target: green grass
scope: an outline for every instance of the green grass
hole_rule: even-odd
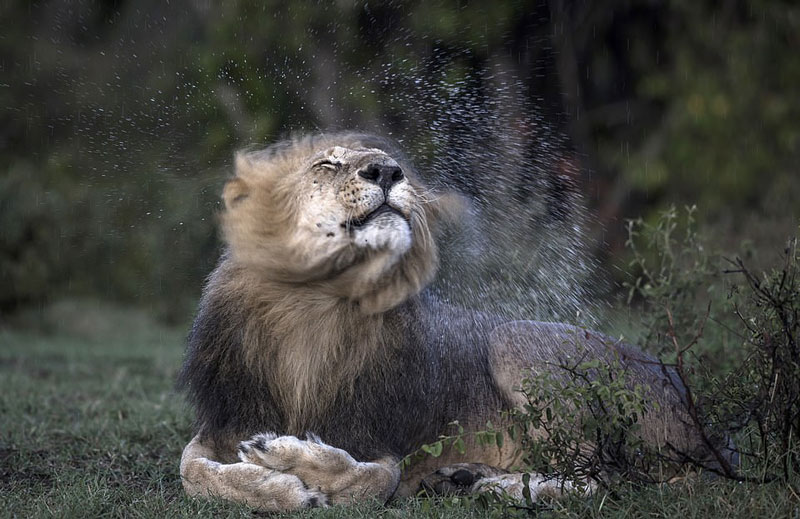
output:
[[[183,351],[184,328],[172,329],[159,325],[140,312],[72,302],[24,317],[22,321],[36,324],[36,329],[6,326],[0,329],[0,517],[254,517],[247,507],[187,498],[182,491],[177,468],[181,450],[191,434],[191,414],[172,387]],[[762,486],[693,479],[678,484],[644,488],[623,488],[612,494],[601,492],[589,499],[570,497],[541,508],[544,517],[800,517],[800,498],[786,483]],[[501,517],[507,514],[460,503],[419,500],[402,501],[386,507],[371,503],[356,507],[338,507],[277,516],[282,517],[338,518],[353,517],[427,517],[434,518]]]

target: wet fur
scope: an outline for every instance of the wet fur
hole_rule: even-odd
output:
[[[440,327],[420,326],[419,319],[404,318],[409,311],[427,315],[421,300],[402,303],[428,284],[435,270],[437,256],[429,225],[449,208],[428,203],[415,207],[410,219],[415,239],[400,265],[367,287],[359,286],[360,270],[343,268],[358,261],[359,251],[345,250],[326,265],[311,258],[308,270],[290,271],[284,266],[298,264],[280,247],[290,236],[293,221],[299,218],[292,203],[295,186],[287,172],[300,169],[310,155],[333,144],[392,149],[389,143],[367,135],[310,136],[237,157],[237,176],[225,187],[226,210],[221,219],[228,250],[210,277],[188,340],[187,357],[179,379],[196,409],[198,430],[220,442],[234,438],[238,440],[267,429],[292,435],[314,430],[327,441],[359,455],[381,451],[384,445],[355,442],[350,438],[388,438],[387,433],[404,436],[402,430],[386,426],[387,431],[353,430],[370,422],[389,404],[412,413],[418,399],[408,393],[407,369],[414,364],[432,367],[445,360],[432,358],[427,349],[408,346],[429,343],[429,332]],[[376,395],[377,402],[370,402],[376,382],[386,386],[388,400]],[[399,455],[415,436],[389,441]],[[437,383],[429,376],[429,387],[419,388],[424,394],[441,394]],[[410,165],[402,161],[406,175],[414,176]],[[235,210],[246,201],[252,206],[243,211]],[[428,430],[416,436],[427,437]]]
[[[502,406],[500,393],[493,387],[488,362],[488,333],[497,323],[484,316],[459,315],[426,294],[381,314],[364,316],[355,305],[339,301],[321,306],[298,306],[293,322],[309,329],[291,337],[304,339],[287,348],[268,330],[270,308],[257,313],[239,295],[253,285],[233,282],[237,290],[219,277],[237,277],[223,268],[214,273],[208,286],[225,287],[224,295],[205,297],[189,339],[190,349],[182,375],[196,410],[198,430],[218,443],[238,441],[267,430],[296,436],[312,430],[328,443],[348,451],[359,460],[390,454],[401,457],[441,434],[450,422],[470,416],[494,416]],[[258,341],[263,360],[255,364],[244,341]]]
[[[396,461],[450,430],[447,425],[456,419],[468,428],[482,428],[488,419],[497,423],[501,411],[520,404],[517,388],[525,369],[546,370],[560,356],[576,352],[577,330],[563,325],[542,323],[508,323],[501,317],[457,309],[440,302],[424,289],[435,273],[437,261],[435,234],[442,221],[458,211],[459,199],[430,193],[391,142],[356,133],[298,138],[260,151],[237,156],[237,175],[226,184],[221,222],[227,249],[207,283],[190,335],[180,380],[195,410],[199,446],[213,446],[213,460],[228,463],[236,461],[236,444],[263,432],[299,436],[311,431],[329,445],[346,451],[357,460],[389,459]],[[391,248],[371,250],[332,246],[322,255],[294,232],[304,216],[298,206],[298,185],[311,187],[309,177],[321,173],[309,165],[312,158],[331,146],[384,150],[401,165],[408,178],[403,188],[413,193],[407,217],[413,240],[407,252],[393,255]],[[658,445],[670,441],[691,451],[698,442],[681,420],[680,397],[671,387],[668,375],[650,366],[642,353],[594,334],[578,342],[595,357],[620,356],[635,379],[655,388],[652,395],[664,411],[649,416],[644,432]],[[450,460],[480,462],[508,469],[516,459],[509,453],[492,454],[470,445],[469,459]],[[353,200],[366,196],[356,176],[340,189]],[[407,485],[400,493],[413,492],[423,473],[405,474]]]

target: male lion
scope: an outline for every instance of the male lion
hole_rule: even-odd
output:
[[[468,430],[482,430],[487,422],[502,423],[502,413],[525,401],[517,390],[525,374],[548,369],[548,363],[580,348],[599,358],[620,358],[633,381],[649,386],[659,409],[645,415],[642,437],[656,446],[668,443],[684,452],[699,452],[703,446],[687,424],[674,382],[638,350],[562,324],[504,320],[497,316],[461,310],[442,303],[425,290],[437,268],[436,230],[457,212],[459,199],[430,192],[390,142],[365,134],[310,135],[236,156],[236,176],[225,185],[221,221],[226,250],[206,286],[188,341],[188,350],[180,378],[197,413],[197,434],[183,451],[180,469],[185,490],[192,495],[222,497],[265,510],[285,510],[373,498],[381,500],[414,494],[426,475],[451,476],[456,484],[486,488],[493,482],[520,494],[522,475],[504,473],[518,462],[516,445],[489,448],[468,440],[466,455],[451,451],[401,471],[399,460],[450,430],[447,425],[456,420]],[[531,495],[554,489],[555,483],[531,477]]]

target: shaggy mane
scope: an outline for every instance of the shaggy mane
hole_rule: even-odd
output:
[[[299,195],[292,175],[302,171],[314,155],[333,146],[353,148],[377,148],[389,154],[401,164],[408,177],[418,182],[416,173],[394,145],[382,138],[357,133],[296,137],[261,150],[240,151],[236,157],[236,176],[226,184],[224,195],[226,208],[220,217],[228,251],[209,283],[208,299],[227,302],[241,318],[230,321],[240,328],[225,333],[240,335],[240,350],[220,360],[232,374],[238,370],[232,365],[242,361],[257,383],[269,388],[289,431],[301,434],[307,424],[323,417],[335,399],[345,399],[352,395],[355,380],[369,365],[381,362],[387,353],[383,314],[419,292],[433,277],[438,262],[436,246],[431,231],[448,211],[444,203],[429,203],[422,195],[410,219],[414,243],[388,274],[375,278],[366,269],[380,260],[380,252],[372,252],[366,267],[360,268],[364,253],[349,251],[335,261],[320,263],[304,277],[298,278],[291,270],[279,247],[288,237],[299,216],[293,203]],[[247,208],[239,201],[249,198]]]

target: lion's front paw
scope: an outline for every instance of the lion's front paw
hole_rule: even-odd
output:
[[[305,451],[303,441],[293,436],[278,436],[273,433],[262,433],[254,436],[249,440],[241,442],[238,447],[239,458],[243,461],[266,467],[275,470],[283,472],[288,470],[295,466]]]
[[[357,463],[345,451],[327,445],[312,435],[309,440],[301,440],[294,436],[277,436],[272,433],[257,434],[249,440],[239,443],[239,458],[243,461],[252,463],[283,472],[302,472],[308,470],[322,470],[335,473],[351,467]]]
[[[295,476],[309,489],[315,489],[327,497],[327,503],[347,503],[367,497],[371,497],[387,500],[396,489],[400,476],[396,458],[382,458],[373,462],[358,462],[346,451],[328,445],[312,434],[308,434],[308,439],[302,440],[292,436],[277,436],[271,433],[257,435],[239,444],[239,458],[248,465],[256,465],[267,468],[282,474]]]

